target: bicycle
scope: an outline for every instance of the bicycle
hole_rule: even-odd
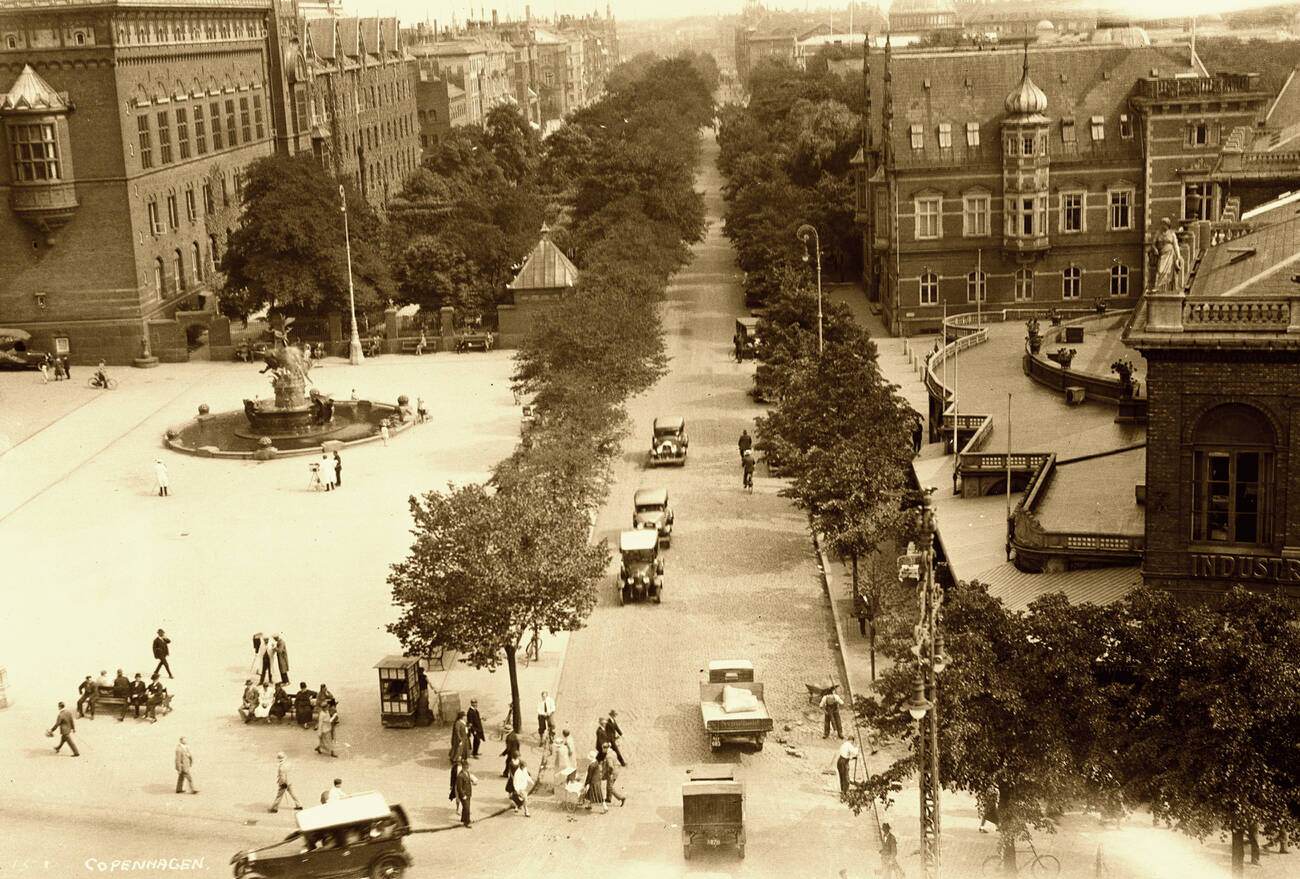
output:
[[[1060,874],[1060,861],[1054,855],[1037,853],[1030,835],[1026,834],[1022,837],[1028,846],[1031,857],[1026,864],[1032,876],[1039,877],[1054,877]],[[991,877],[1001,875],[1003,870],[1003,848],[1000,844],[997,852],[985,858],[981,868],[982,875]],[[1013,861],[1019,853],[1015,849],[1016,840],[1012,838],[1011,842]],[[1020,873],[1020,862],[1015,862],[1015,875]]]
[[[534,628],[531,638],[520,655],[521,662],[525,666],[540,659],[541,642],[539,629]]]
[[[101,389],[112,390],[118,388],[118,380],[106,376],[102,381],[96,376],[92,376],[88,381],[88,387],[92,389]]]

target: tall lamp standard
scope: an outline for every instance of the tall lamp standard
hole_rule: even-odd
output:
[[[805,223],[800,225],[796,231],[797,238],[807,246],[809,237],[813,237],[816,262],[817,303],[818,309],[818,354],[822,355],[824,346],[823,335],[822,294],[821,271],[821,256],[819,235],[817,230],[814,226]],[[809,261],[805,250],[804,261]]]
[[[350,237],[348,224],[345,189],[340,183],[339,192],[344,224],[347,267],[351,324],[351,334],[349,346],[349,361],[351,365],[359,365],[364,359],[362,347],[359,335],[355,305],[355,300],[350,249]]]
[[[934,577],[934,513],[931,499],[927,495],[923,505],[919,552],[909,545],[909,553],[899,559],[901,580],[916,580],[922,607],[921,618],[914,630],[916,641],[911,650],[917,659],[913,696],[906,705],[909,715],[917,721],[920,811],[920,846],[924,879],[938,879],[940,855],[940,804],[937,678],[949,663],[939,625],[939,613],[944,592]]]

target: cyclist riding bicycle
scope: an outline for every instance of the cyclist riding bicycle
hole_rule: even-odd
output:
[[[105,362],[101,360],[94,374],[94,383],[96,387],[107,388],[109,381],[105,369]]]

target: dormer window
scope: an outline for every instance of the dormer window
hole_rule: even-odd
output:
[[[6,35],[5,40],[5,45],[7,49],[14,50],[18,48],[17,36],[10,34],[12,35]]]
[[[1069,145],[1074,145],[1077,141],[1077,136],[1075,127],[1075,123],[1073,119],[1061,119],[1061,132],[1062,142]]]
[[[80,31],[76,31],[73,35],[73,41],[76,46],[84,46],[86,43],[86,37],[84,32]]]
[[[909,129],[911,148],[914,150],[920,150],[924,147],[923,134],[923,127],[919,124],[912,124]]]
[[[1094,142],[1098,142],[1104,140],[1105,132],[1104,118],[1098,114],[1090,118],[1090,124],[1091,138]]]

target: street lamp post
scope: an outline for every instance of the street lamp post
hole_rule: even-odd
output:
[[[351,324],[351,333],[349,347],[349,364],[356,365],[361,364],[364,358],[359,332],[356,313],[350,247],[350,238],[347,215],[346,198],[344,187],[340,183],[339,192],[344,223],[346,256],[348,279],[349,301]]]
[[[818,353],[822,355],[824,346],[823,333],[821,266],[821,255],[819,234],[816,228],[809,224],[801,224],[796,231],[796,236],[807,246],[810,235],[813,239],[816,263],[816,276],[818,317]],[[808,258],[805,251],[804,259],[806,263]]]
[[[900,558],[900,579],[916,579],[922,608],[920,620],[914,631],[916,642],[911,649],[918,662],[914,682],[914,693],[906,706],[911,717],[917,721],[920,813],[920,846],[924,879],[938,879],[940,858],[940,801],[938,727],[938,676],[949,663],[938,621],[944,591],[934,578],[934,513],[931,499],[927,496],[922,510],[921,545],[919,552],[909,545],[909,554]]]

